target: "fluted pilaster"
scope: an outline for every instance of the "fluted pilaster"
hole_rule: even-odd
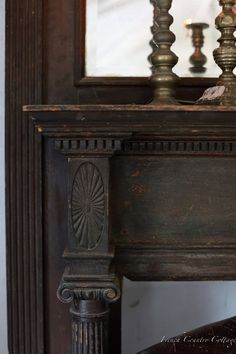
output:
[[[108,306],[105,302],[92,300],[84,300],[80,301],[74,301],[70,311],[72,316],[72,354],[108,354],[108,321],[109,311]]]

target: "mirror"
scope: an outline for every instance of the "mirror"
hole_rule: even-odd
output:
[[[153,7],[148,0],[87,0],[86,5],[86,76],[127,77],[146,77],[150,75],[150,64],[147,59],[152,50],[149,44],[152,37],[150,29],[153,22]],[[214,62],[212,51],[218,46],[217,40],[220,36],[219,31],[215,29],[215,19],[221,10],[217,0],[173,0],[172,7],[170,12],[174,18],[174,22],[170,29],[176,34],[176,41],[172,48],[179,58],[179,63],[175,66],[173,71],[182,77],[192,77],[196,76],[213,77],[218,77],[221,71]],[[210,27],[204,31],[205,41],[202,51],[207,57],[206,72],[203,74],[194,74],[189,71],[190,66],[189,57],[193,54],[194,50],[191,37],[191,30],[188,30],[185,25],[187,19],[191,19],[192,23],[199,22],[204,22],[208,23]]]

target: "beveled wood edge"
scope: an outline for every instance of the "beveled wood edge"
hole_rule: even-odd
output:
[[[222,249],[197,248],[185,249],[187,248],[179,249],[141,249],[139,248],[129,249],[117,246],[115,254],[115,265],[117,273],[130,279],[130,280],[141,281],[205,281],[228,280],[232,281],[236,279],[236,252],[235,245],[232,249],[222,246]],[[212,267],[213,262],[214,266]]]
[[[198,243],[189,245],[189,244],[185,243],[177,244],[179,243],[165,244],[158,243],[160,244],[144,243],[145,242],[137,243],[123,243],[115,242],[115,249],[122,253],[122,252],[126,253],[126,252],[130,253],[135,252],[153,253],[162,251],[166,252],[170,251],[171,252],[210,252],[215,253],[213,252],[219,253],[227,251],[232,252],[236,255],[236,244],[232,242],[232,243],[209,244]],[[232,236],[232,239],[236,237]]]
[[[165,111],[174,112],[172,111],[193,112],[236,112],[236,106],[204,105],[152,105],[154,104],[144,105],[133,104],[123,105],[103,105],[105,104],[97,105],[77,105],[79,104],[71,105],[62,105],[59,104],[55,105],[23,105],[23,112],[68,112],[91,111],[144,111],[148,112],[151,111],[155,111],[160,112]]]

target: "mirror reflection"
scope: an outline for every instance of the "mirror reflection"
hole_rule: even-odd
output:
[[[150,29],[153,22],[153,7],[149,1],[145,0],[87,0],[86,7],[86,76],[114,76],[119,77],[126,76],[141,77],[150,75],[150,64],[147,59],[152,51],[149,43],[152,37]],[[215,19],[221,10],[217,0],[173,0],[172,8],[170,12],[174,18],[174,22],[170,29],[176,34],[176,41],[172,48],[179,58],[179,62],[174,68],[174,72],[180,76],[185,77],[218,77],[220,70],[215,63],[213,57],[213,51],[218,45],[217,40],[220,36],[219,31],[215,29]],[[201,73],[192,72],[189,70],[192,65],[189,60],[194,51],[192,40],[192,30],[186,25],[190,23],[206,23],[210,27],[204,30],[205,41],[202,50],[203,54],[207,57],[206,71]]]

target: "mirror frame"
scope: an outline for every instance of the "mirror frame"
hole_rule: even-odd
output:
[[[86,69],[85,65],[86,61],[85,55],[86,51],[86,0],[75,0],[75,14],[77,14],[75,20],[75,46],[74,61],[75,65],[74,72],[74,83],[76,87],[87,86],[128,86],[145,87],[149,87],[149,77],[130,77],[126,76],[120,77],[114,77],[86,76]],[[214,86],[217,79],[215,78],[202,78],[182,77],[178,85],[180,89],[182,97],[182,91],[186,92],[190,87],[193,90],[199,88],[201,91],[210,86]],[[151,47],[150,52],[151,54]]]
[[[95,77],[86,76],[86,60],[85,56],[86,50],[86,0],[75,0],[75,36],[74,71],[74,84],[76,88],[95,87],[104,87],[104,95],[108,93],[105,88],[111,88],[120,87],[134,89],[138,91],[138,97],[142,96],[142,91],[147,93],[137,103],[147,103],[151,92],[149,85],[149,77],[126,77],[128,76],[120,77]],[[195,99],[199,98],[205,89],[215,85],[217,78],[201,78],[181,77],[181,78],[177,87],[177,97],[181,99]],[[116,92],[119,96],[114,100],[121,104],[121,93]],[[151,47],[150,52],[151,54]]]
[[[75,86],[78,87],[86,85],[91,85],[95,84],[102,85],[108,85],[112,84],[117,85],[148,85],[148,77],[129,77],[125,76],[121,77],[114,77],[86,76],[86,13],[86,0],[75,0],[75,14],[77,14],[75,21],[75,56],[74,61],[75,65],[74,72],[75,82]],[[151,47],[150,52],[151,54]]]

